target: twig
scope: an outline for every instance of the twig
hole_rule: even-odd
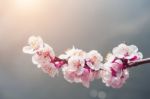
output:
[[[138,66],[144,64],[150,63],[150,58],[147,58],[133,62],[129,63],[127,67],[129,68]]]

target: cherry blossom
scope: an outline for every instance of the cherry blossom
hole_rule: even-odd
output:
[[[100,55],[97,51],[93,50],[88,53],[87,54],[86,58],[86,62],[89,67],[94,70],[99,70],[103,64],[101,63],[103,60],[103,56],[102,58],[101,53]]]
[[[73,70],[68,66],[65,66],[63,69],[64,78],[69,82],[71,83],[75,82],[76,83],[82,83],[82,85],[88,88],[90,86],[90,82],[97,78],[97,80],[100,76],[100,73],[97,71],[89,71],[88,69],[84,68],[82,68],[82,73],[79,73]]]
[[[73,56],[76,56],[85,57],[86,53],[86,52],[80,49],[78,49],[73,46],[73,48],[72,49],[68,49],[65,53],[66,54],[62,54],[58,57],[62,59],[67,59]]]
[[[63,69],[64,78],[68,81],[72,83],[74,82],[77,83],[82,83],[85,87],[89,87],[91,81],[93,81],[95,79],[100,77],[99,72],[99,68],[101,64],[102,58],[102,56],[96,51],[94,51],[94,50],[88,53],[85,52],[80,49],[76,49],[74,46],[72,49],[66,51],[66,54],[60,56],[60,58],[65,59],[69,60],[68,61],[68,62],[67,66],[64,66]]]
[[[72,57],[68,59],[68,65],[71,70],[72,68],[72,70],[77,72],[77,74],[81,74],[83,71],[83,67],[84,69],[85,63],[84,58],[77,56],[72,56]]]
[[[59,71],[58,67],[57,69],[56,66],[52,63],[48,63],[50,64],[41,64],[41,69],[46,73],[50,75],[48,76],[55,77],[57,74],[58,76]]]
[[[49,76],[54,77],[59,74],[59,70],[62,70],[64,77],[68,82],[73,83],[81,83],[84,87],[89,87],[91,82],[96,79],[102,79],[102,82],[106,84],[106,86],[109,86],[113,88],[119,88],[123,86],[128,78],[129,78],[129,73],[128,69],[132,67],[146,63],[150,63],[150,58],[144,59],[142,54],[135,45],[126,45],[125,43],[121,43],[121,44],[114,48],[113,47],[112,53],[109,53],[106,58],[106,60],[103,64],[103,58],[101,54],[98,51],[94,50],[87,52],[84,51],[80,49],[78,49],[74,47],[72,49],[68,49],[64,54],[59,55],[59,57],[56,56],[54,51],[52,47],[47,44],[43,42],[42,38],[38,36],[31,36],[28,40],[28,46],[23,47],[23,52],[28,54],[32,54],[32,60],[33,64],[34,64],[44,72],[48,74]]]
[[[107,61],[103,66],[101,72],[100,70],[101,74],[102,75],[100,75],[102,79],[103,83],[107,84],[106,85],[106,86],[110,86],[114,88],[118,88],[122,87],[124,83],[125,83],[129,76],[128,70],[126,69],[124,69],[124,65],[122,61],[119,59],[115,59],[111,61]],[[109,59],[113,59],[114,56],[113,55],[109,55]]]
[[[50,63],[53,59],[54,61],[55,56],[54,52],[51,47],[47,45],[48,46],[46,46],[42,49],[40,50],[32,56],[32,62],[35,64],[43,64]]]
[[[33,64],[37,65],[37,67],[42,69],[45,73],[49,74],[49,76],[53,77],[58,74],[59,68],[58,69],[56,65],[55,67],[55,54],[52,47],[51,47],[47,44],[43,42],[42,38],[38,36],[37,37],[35,36],[31,36],[28,41],[29,46],[27,46],[23,47],[23,51],[24,53],[33,54],[32,59]]]
[[[142,53],[138,51],[138,48],[134,45],[129,45],[129,46],[123,43],[118,46],[114,48],[112,52],[113,52],[113,56],[114,55],[118,58],[122,58],[126,59],[130,61],[135,61],[143,58],[143,57]]]
[[[49,45],[45,44],[45,46],[41,49],[37,51],[38,52],[34,54],[32,58],[32,62],[35,64],[43,64],[48,63],[54,60],[55,56],[55,54],[53,50]]]
[[[108,55],[106,59],[106,63],[104,64],[102,69],[101,72],[102,81],[107,85],[105,86],[110,86],[114,88],[118,88],[122,87],[124,83],[125,83],[129,76],[128,69],[127,71],[128,65],[129,63],[133,61],[141,60],[143,57],[142,53],[138,51],[138,48],[134,45],[129,45],[129,46],[123,43],[113,49],[112,54],[111,53],[109,54]]]
[[[47,73],[52,77],[53,77],[58,74],[59,69],[58,71],[58,69],[53,62],[54,62],[55,56],[55,54],[53,50],[49,45],[45,44],[46,45],[42,48],[44,49],[39,50],[38,52],[34,54],[32,58],[32,62],[37,65],[37,67],[42,69],[45,73]]]
[[[43,44],[44,45],[42,38],[41,40],[41,37],[37,36],[31,36],[30,38],[29,36],[28,42],[29,46],[27,46],[23,47],[23,52],[28,54],[32,54],[36,53],[39,49],[43,48]]]

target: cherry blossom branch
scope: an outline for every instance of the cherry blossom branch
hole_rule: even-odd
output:
[[[147,58],[139,60],[132,62],[128,63],[126,67],[127,68],[135,67],[139,66],[150,63],[150,58]],[[55,57],[56,62],[60,61],[58,62],[62,63],[57,66],[60,68],[65,64],[67,64],[67,60],[61,59],[57,57]],[[100,69],[98,70],[102,70],[104,69]]]
[[[57,57],[52,47],[47,44],[43,42],[42,38],[38,36],[31,36],[28,41],[28,46],[23,47],[23,52],[28,54],[32,54],[32,60],[33,64],[37,65],[38,68],[40,68],[51,77],[55,77],[59,72],[61,70],[66,80],[71,83],[80,83],[84,86],[88,88],[92,80],[101,78],[102,82],[106,84],[106,86],[110,86],[114,88],[119,88],[123,86],[123,85],[129,77],[129,75],[128,68],[135,67],[143,64],[150,63],[150,58],[147,58],[143,59],[143,55],[142,54],[135,45],[127,45],[123,43],[114,48],[113,47],[112,53],[109,53],[106,58],[106,60],[103,64],[103,58],[101,54],[98,51],[94,50],[87,52],[84,51],[80,49],[74,48],[68,50],[63,54]]]
[[[134,62],[132,62],[128,64],[128,68],[139,66],[141,65],[150,63],[150,58],[146,58],[144,59],[138,60]]]

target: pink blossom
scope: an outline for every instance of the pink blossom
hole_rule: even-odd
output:
[[[55,60],[54,62],[55,57],[55,54],[53,50],[48,44],[44,43],[42,39],[40,38],[42,37],[36,36],[38,37],[34,36],[31,36],[28,41],[29,46],[27,46],[23,47],[23,51],[24,53],[33,54],[32,59],[33,64],[36,64],[38,68],[41,68],[44,72],[48,74],[52,77],[53,77],[58,74],[58,69],[60,69],[55,66]]]
[[[65,53],[66,54],[62,54],[58,57],[62,59],[67,59],[73,56],[76,56],[85,57],[86,53],[86,52],[80,49],[78,49],[73,46],[73,48],[72,49],[68,49]]]
[[[83,58],[79,56],[72,56],[72,57],[68,59],[68,65],[71,70],[77,72],[75,73],[81,74],[83,71],[84,65],[85,67],[85,62],[84,58]]]
[[[122,87],[124,83],[125,83],[129,76],[129,75],[128,71],[125,67],[126,64],[124,64],[122,59],[118,58],[114,55],[110,53],[109,53],[106,58],[106,62],[103,66],[101,71],[100,72],[101,75],[100,75],[102,79],[103,83],[107,84],[106,85],[106,86],[110,86],[114,88],[118,88]]]
[[[58,76],[59,71],[57,67],[56,69],[56,66],[52,63],[48,63],[50,64],[39,64],[41,65],[40,68],[46,73],[50,75],[48,76],[55,77],[57,74]]]
[[[40,36],[31,36],[28,40],[28,46],[23,47],[23,52],[29,54],[33,54],[32,59],[33,64],[37,65],[37,67],[43,70],[43,72],[47,73],[49,76],[54,77],[59,74],[59,69],[63,69],[62,70],[64,77],[68,82],[73,83],[81,83],[83,86],[88,87],[90,86],[90,82],[101,77],[104,84],[105,82],[106,86],[110,86],[114,88],[119,88],[123,86],[128,78],[129,78],[129,73],[127,68],[130,66],[136,66],[134,65],[130,65],[130,63],[136,63],[137,60],[141,60],[143,57],[142,53],[138,51],[138,48],[134,45],[127,45],[123,43],[119,45],[112,50],[112,53],[109,53],[106,58],[106,62],[104,64],[102,63],[103,59],[102,55],[95,50],[93,50],[89,52],[88,53],[80,49],[78,49],[74,47],[73,48],[68,50],[63,54],[58,57],[56,56],[52,47],[45,43],[43,41]]]
[[[102,58],[101,53],[100,55],[97,51],[93,50],[88,53],[87,54],[86,58],[86,62],[89,67],[94,70],[99,70],[103,64],[101,63],[103,60],[103,56]]]
[[[53,50],[49,45],[45,44],[46,45],[42,48],[44,49],[39,50],[38,52],[33,55],[32,60],[33,63],[39,65],[40,64],[46,64],[50,63],[54,60],[55,56],[55,54]],[[39,67],[40,66],[38,66],[38,67]]]
[[[122,58],[126,59],[130,61],[134,61],[142,59],[143,57],[142,53],[138,51],[138,48],[134,45],[129,45],[129,46],[123,43],[118,46],[114,48],[112,52],[113,52],[113,56],[114,55],[118,58]]]
[[[129,76],[128,70],[123,68],[123,64],[120,60],[116,60],[113,62],[106,62],[103,67],[101,71],[100,70],[101,74],[102,75],[100,75],[102,79],[103,83],[107,84],[106,85],[106,86],[110,86],[114,88],[118,88],[122,87],[124,83],[125,83]]]
[[[97,51],[94,51],[94,50],[88,53],[85,52],[79,49],[76,49],[73,47],[74,48],[67,51],[66,50],[66,54],[60,56],[60,58],[65,59],[69,60],[68,61],[68,65],[67,63],[65,67],[64,65],[62,69],[64,76],[64,78],[68,81],[72,83],[74,82],[75,83],[82,83],[83,86],[88,87],[89,87],[91,81],[93,81],[95,79],[100,77],[99,73],[99,69],[101,65],[102,57]]]
[[[44,48],[38,51],[38,52],[34,54],[32,58],[32,62],[37,65],[37,67],[42,69],[44,72],[49,74],[49,76],[53,77],[58,74],[58,69],[53,62],[53,61],[55,57],[54,51],[53,50],[49,45],[45,44]]]
[[[36,53],[39,49],[43,48],[43,44],[44,45],[42,38],[41,40],[41,37],[37,36],[31,36],[28,40],[28,42],[29,46],[27,46],[23,47],[23,52],[25,53],[32,54]]]
[[[114,88],[119,88],[123,86],[123,85],[129,77],[129,74],[127,68],[128,68],[128,64],[133,61],[136,61],[142,59],[143,57],[142,53],[138,51],[138,48],[134,45],[129,45],[129,46],[123,43],[113,49],[112,54],[111,53],[109,54],[108,55],[106,59],[106,63],[104,64],[102,69],[101,72],[102,81],[107,85],[105,86],[110,86]]]
[[[83,68],[83,72],[81,73],[80,74],[75,71],[73,71],[73,70],[68,67],[70,66],[65,66],[63,69],[64,78],[69,82],[72,83],[82,83],[83,86],[88,87],[90,86],[90,82],[94,80],[95,78],[99,78],[98,75],[99,77],[99,73],[97,72],[92,71],[94,72],[92,72],[85,68]]]

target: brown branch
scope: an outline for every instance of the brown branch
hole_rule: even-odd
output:
[[[128,68],[134,67],[145,64],[150,63],[150,58],[144,58],[146,59],[142,59],[134,62],[129,63],[127,67]]]

